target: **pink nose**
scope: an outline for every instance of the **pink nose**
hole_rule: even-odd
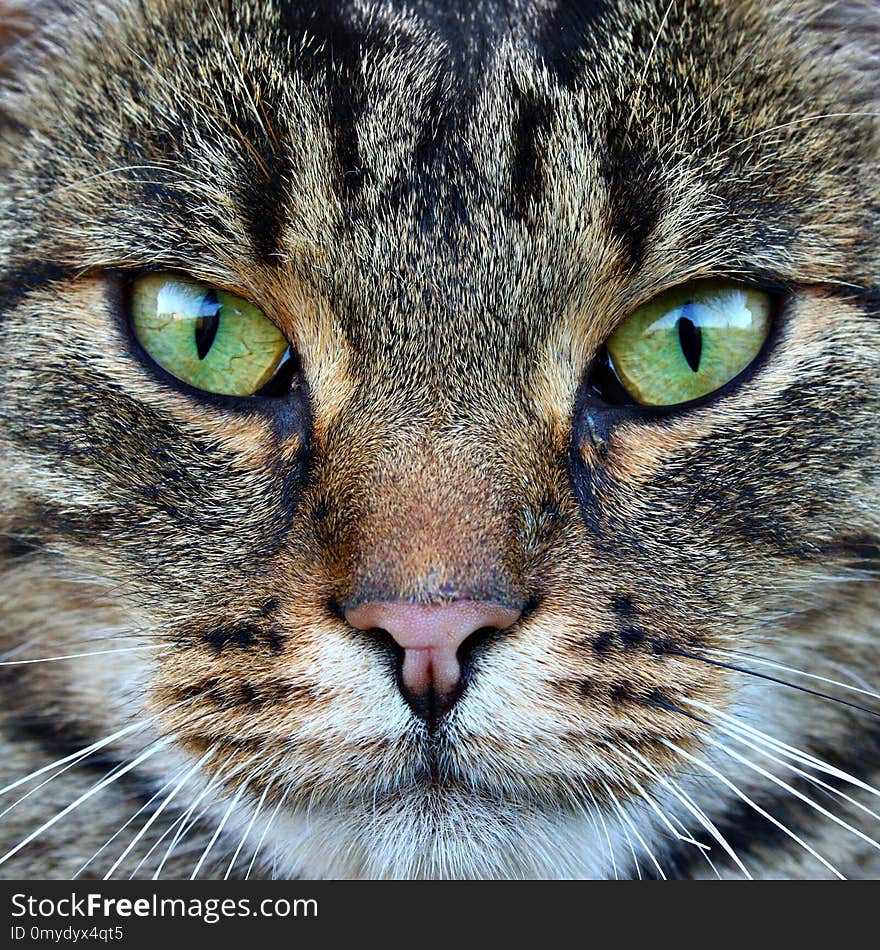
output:
[[[460,600],[449,604],[423,606],[404,603],[386,602],[365,603],[344,612],[350,626],[363,631],[385,630],[404,651],[402,679],[405,688],[417,696],[433,693],[442,703],[456,692],[461,676],[458,650],[471,635],[486,628],[504,629],[512,625],[520,616],[520,611],[492,603],[468,600]]]

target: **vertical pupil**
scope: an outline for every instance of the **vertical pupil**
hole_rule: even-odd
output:
[[[204,360],[213,345],[219,326],[220,319],[219,315],[220,305],[215,291],[208,291],[203,298],[200,307],[200,312],[195,322],[195,342],[199,359]]]
[[[691,318],[692,304],[688,303],[682,309],[681,315],[677,322],[677,327],[681,349],[685,359],[693,372],[697,372],[699,368],[702,350],[702,332],[700,328]]]

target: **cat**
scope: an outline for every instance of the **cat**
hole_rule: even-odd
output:
[[[409,0],[103,0],[3,0],[0,178],[0,874],[8,877],[603,878],[877,877],[878,855],[880,576],[880,275],[878,136],[880,9],[874,0]]]

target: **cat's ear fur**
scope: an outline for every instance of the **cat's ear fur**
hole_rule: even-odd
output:
[[[39,76],[53,58],[64,55],[66,47],[88,31],[99,32],[101,21],[113,16],[113,7],[119,10],[119,0],[15,0],[0,0],[0,126],[27,125],[27,114],[18,107],[28,83],[39,82]]]
[[[812,0],[802,9],[802,21],[805,30],[817,40],[822,50],[829,53],[842,64],[843,70],[853,79],[866,108],[880,108],[880,0],[837,0],[837,2],[825,3],[821,0]]]
[[[30,0],[0,0],[0,130],[7,134],[20,123],[15,106],[16,93],[19,89],[19,83],[22,73],[36,52],[37,36],[36,4]]]
[[[13,63],[20,54],[22,45],[33,32],[32,5],[25,0],[0,0],[0,77],[9,77],[13,71]]]

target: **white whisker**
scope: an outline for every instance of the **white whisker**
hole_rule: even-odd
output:
[[[824,773],[838,778],[875,796],[880,798],[880,790],[866,783],[854,776],[826,762],[807,752],[796,748],[733,717],[702,702],[682,697],[682,702],[734,725],[748,733],[767,742],[777,749],[780,753],[812,767]]]
[[[161,804],[145,823],[137,834],[127,846],[109,869],[104,876],[104,880],[109,880],[119,866],[158,818],[191,776],[195,774],[213,753],[214,749],[209,749],[184,775],[165,798]]]
[[[251,817],[224,875],[224,880],[229,879],[239,855],[261,811],[266,799],[272,785],[272,780],[266,786]]]
[[[842,828],[858,837],[874,848],[880,851],[880,844],[862,832],[780,778],[746,757],[741,755],[719,740],[710,738],[709,742],[739,762],[800,800]]]
[[[628,751],[638,759],[644,766],[648,774],[652,776],[675,797],[697,820],[716,841],[729,856],[747,879],[751,880],[752,876],[725,837],[704,811],[668,776],[661,773],[639,752],[627,744],[624,744]]]
[[[159,879],[164,866],[168,862],[180,843],[198,823],[211,806],[207,806],[190,820],[190,817],[201,802],[211,794],[217,786],[231,779],[246,768],[258,753],[253,753],[245,762],[229,768],[230,762],[228,758],[210,778],[204,788],[192,802],[184,814],[179,828],[167,849],[153,875],[153,880]]]
[[[111,837],[107,839],[79,869],[71,876],[75,879],[107,849],[118,836],[122,833],[146,810],[177,780],[183,769],[179,769],[176,773],[135,812],[127,820]]]
[[[29,659],[14,661],[0,661],[0,667],[26,665],[69,660],[113,654],[144,651],[160,649],[160,644],[121,648],[55,656],[35,659]]]
[[[773,754],[768,748],[768,743],[752,742],[745,738],[745,734],[734,727],[719,727],[727,735],[732,737],[749,748],[778,765],[792,772],[817,787],[826,792],[829,796],[841,799],[880,823],[880,815],[856,799],[810,773],[799,768],[790,761]]]
[[[144,728],[155,720],[155,716],[126,727],[107,737],[38,769],[0,789],[0,795],[4,795],[31,780],[58,766],[69,762],[78,761],[88,757],[126,735]]]
[[[253,769],[240,784],[234,796],[231,800],[222,818],[202,854],[191,875],[191,880],[195,880],[200,870],[221,833],[233,811],[258,771]],[[252,755],[237,771],[247,767],[260,753],[258,752]],[[264,766],[269,769],[279,757],[280,752]]]
[[[619,875],[613,847],[606,823],[593,794],[591,790],[587,789],[589,794],[595,814],[601,824],[606,842],[615,880],[619,880]]]
[[[162,749],[168,746],[175,737],[171,736],[156,741],[132,761],[121,768],[113,775],[106,777],[24,838],[0,858],[0,865],[2,865],[29,844],[75,809],[121,777],[134,769]]]
[[[711,850],[708,846],[692,837],[689,833],[682,834],[672,823],[672,819],[664,813],[656,801],[644,788],[631,773],[627,778],[634,786],[638,792],[674,838],[704,851]]]
[[[789,837],[841,880],[845,879],[843,874],[818,852],[782,822],[759,805],[726,776],[708,762],[680,748],[666,738],[660,740],[668,748],[704,770],[730,789],[737,797]]]
[[[282,807],[288,795],[289,789],[285,789],[270,817],[263,831],[255,849],[245,875],[245,880],[248,880],[270,829]]]
[[[839,687],[846,690],[880,700],[880,694],[871,690],[854,686],[844,682],[794,668],[753,654],[739,651],[723,649],[706,651],[707,652],[745,658],[749,661],[794,674]]]
[[[626,815],[625,810],[617,798],[609,785],[603,781],[604,786],[622,820],[629,826],[636,838],[651,861],[654,865],[662,880],[666,880],[667,878],[654,853],[648,846],[630,818]],[[638,870],[638,861],[636,865]],[[640,872],[639,876],[641,880]]]

